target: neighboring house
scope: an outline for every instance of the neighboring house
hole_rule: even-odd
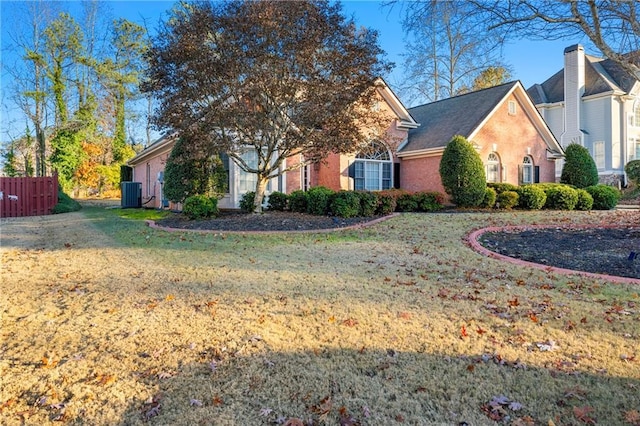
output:
[[[623,71],[621,67],[612,61],[585,54],[583,47],[578,44],[566,48],[564,52],[564,68],[542,83],[534,85],[527,90],[541,114],[563,147],[571,143],[578,143],[589,150],[597,166],[601,182],[614,185],[626,185],[624,167],[629,161],[640,158],[640,75],[636,80]],[[556,176],[560,176],[563,162],[558,162]]]
[[[475,145],[486,166],[488,182],[507,182],[515,184],[555,181],[555,161],[563,156],[563,151],[530,99],[520,82],[514,82],[436,102],[407,110],[384,81],[377,80],[379,102],[374,107],[390,113],[391,118],[385,141],[372,140],[369,145],[359,152],[348,154],[330,154],[323,162],[305,166],[271,180],[267,189],[267,194],[274,191],[289,193],[320,185],[336,190],[378,190],[400,188],[411,191],[436,191],[444,193],[439,173],[439,162],[447,143],[456,135],[462,135]],[[133,169],[133,180],[142,183],[143,204],[149,207],[163,207],[161,173],[175,141],[174,136],[159,139],[128,162]],[[229,176],[228,193],[218,202],[219,208],[237,208],[243,193],[255,190],[256,180],[255,175],[243,172],[226,154],[222,159]],[[299,155],[285,159],[289,165],[302,160]],[[247,161],[256,156],[255,151],[244,154]]]
[[[401,188],[411,191],[436,191],[444,193],[439,173],[439,166],[442,155],[449,141],[456,135],[462,135],[475,146],[485,166],[487,182],[503,182],[518,185],[530,183],[555,181],[555,161],[563,156],[563,151],[537,110],[520,82],[516,81],[416,107],[408,110],[421,126],[410,131],[407,143],[400,147],[398,155],[401,161],[400,176]]]

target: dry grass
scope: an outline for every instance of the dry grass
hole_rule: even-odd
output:
[[[60,421],[70,424],[113,425],[148,424],[264,425],[296,418],[320,424],[348,424],[349,416],[363,425],[492,424],[534,424],[639,424],[640,412],[640,287],[573,276],[562,276],[498,262],[471,251],[462,241],[470,230],[489,225],[539,223],[638,223],[638,212],[570,212],[456,213],[404,215],[368,229],[327,234],[251,236],[177,233],[150,230],[137,220],[119,218],[116,211],[91,207],[80,213],[2,221],[0,414],[1,424],[44,425]]]

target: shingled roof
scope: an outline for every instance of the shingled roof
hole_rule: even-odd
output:
[[[627,93],[631,91],[636,81],[617,64],[612,60],[595,57],[591,55],[585,55],[585,88],[584,97],[589,96],[616,91]],[[564,101],[564,69],[562,69],[542,83],[531,86],[527,91],[536,105],[547,103],[555,103]]]
[[[454,135],[469,137],[473,132],[515,86],[520,83],[516,81],[434,102],[409,109],[411,116],[419,123],[420,127],[410,130],[407,143],[400,149],[400,153],[445,147]]]

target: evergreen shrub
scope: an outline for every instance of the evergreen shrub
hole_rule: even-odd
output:
[[[472,207],[479,206],[484,200],[486,189],[486,180],[483,162],[473,145],[462,136],[456,135],[452,139],[447,145],[441,159],[439,169],[441,180],[447,194],[449,194],[453,203],[460,207]]]
[[[625,165],[625,172],[627,173],[627,177],[633,182],[637,185],[640,185],[640,160],[632,160]]]
[[[545,205],[547,197],[544,190],[540,187],[536,185],[523,185],[517,189],[518,197],[518,206],[524,209],[533,210],[539,210]]]
[[[386,190],[377,192],[377,197],[378,201],[375,213],[377,215],[384,216],[388,215],[392,213],[396,210],[397,204],[396,198],[394,192],[388,191]]]
[[[505,183],[497,183],[493,182],[495,183],[487,183],[487,187],[493,188],[495,190],[496,194],[499,194],[503,192],[510,191],[517,192],[518,188],[517,186],[509,183],[503,182]]]
[[[361,208],[360,204],[361,200],[359,194],[353,191],[339,191],[332,196],[332,200],[330,206],[331,212],[336,216],[346,218],[356,217],[360,214]]]
[[[208,218],[218,214],[217,199],[208,197],[203,195],[196,195],[185,198],[183,208],[183,212],[190,220]]]
[[[307,208],[308,200],[307,193],[301,190],[296,190],[290,193],[288,198],[289,204],[289,210],[293,212],[302,213],[307,213]]]
[[[574,210],[578,200],[578,195],[577,190],[567,185],[556,185],[549,185],[545,191],[547,198],[544,208],[548,209],[563,210]]]
[[[418,192],[414,194],[417,205],[418,211],[427,212],[437,211],[443,208],[444,200],[444,196],[437,192]]]
[[[318,186],[312,188],[307,191],[307,213],[315,215],[327,215],[329,212],[329,210],[331,199],[336,192],[332,190],[323,186]]]
[[[375,216],[379,201],[379,196],[375,193],[366,191],[362,191],[357,193],[360,199],[360,209],[359,216],[364,217],[370,217]]]
[[[496,201],[495,206],[503,209],[511,209],[517,205],[518,205],[518,193],[514,191],[506,191],[499,193],[496,197]]]
[[[565,152],[565,159],[560,180],[560,183],[571,185],[577,188],[585,188],[590,186],[597,185],[599,180],[597,167],[587,148],[575,143],[567,145]]]
[[[241,196],[241,197],[239,205],[241,210],[242,211],[246,213],[250,213],[254,212],[255,208],[254,202],[255,200],[255,191],[250,191],[245,193]]]
[[[418,210],[418,202],[417,197],[413,194],[406,192],[404,192],[397,197],[397,204],[396,209],[401,212],[414,212]]]
[[[593,210],[609,210],[614,208],[617,204],[621,196],[620,191],[608,185],[599,184],[585,188],[585,190],[593,197]]]
[[[283,211],[287,209],[288,198],[287,194],[281,192],[275,191],[269,195],[268,200],[268,209],[276,211]]]
[[[485,191],[485,196],[481,205],[481,207],[486,208],[492,208],[495,206],[497,194],[495,189],[489,186],[488,185]]]
[[[576,210],[584,211],[588,211],[592,209],[594,201],[592,196],[584,189],[577,189],[578,196],[578,200],[575,207]]]

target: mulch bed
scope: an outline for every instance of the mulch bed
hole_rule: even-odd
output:
[[[640,278],[640,232],[640,228],[595,228],[583,229],[546,228],[514,232],[488,232],[483,234],[478,241],[484,247],[499,254],[545,265],[574,270],[633,278]]]
[[[365,223],[370,221],[374,218],[345,218],[311,215],[299,213],[271,211],[258,214],[248,214],[237,211],[222,211],[219,217],[206,220],[190,220],[180,214],[175,214],[163,219],[155,221],[158,226],[192,230],[204,230],[237,232],[272,231],[309,231],[342,228]]]

